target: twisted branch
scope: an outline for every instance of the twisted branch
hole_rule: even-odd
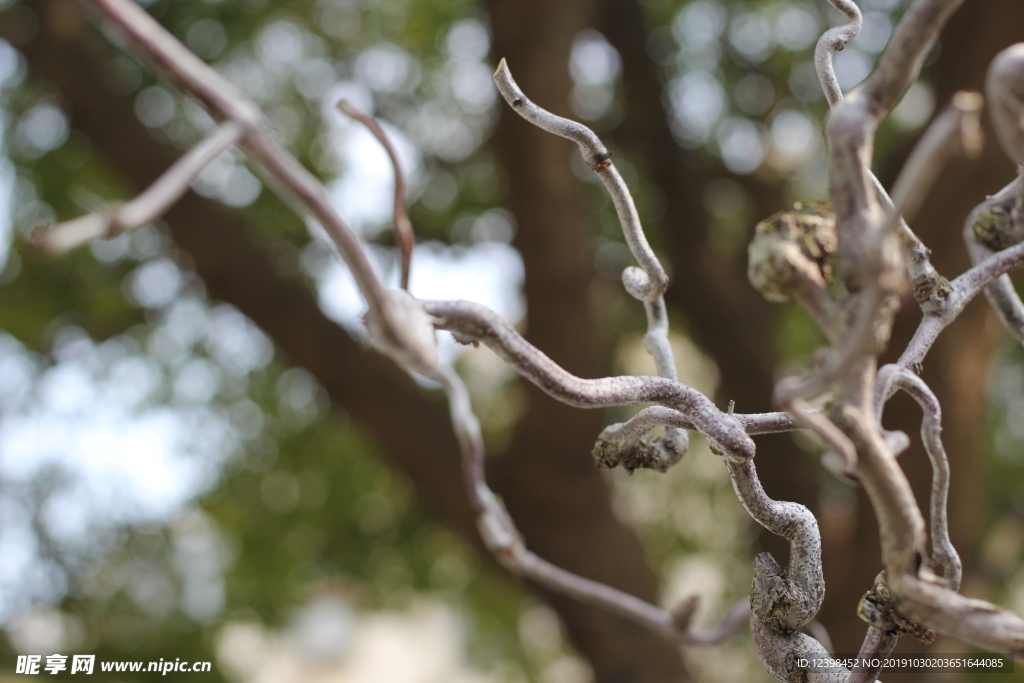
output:
[[[345,100],[341,100],[336,104],[340,111],[363,124],[379,142],[389,157],[394,177],[393,223],[396,240],[399,246],[401,258],[401,272],[400,281],[402,289],[408,290],[412,255],[415,242],[415,237],[406,207],[406,191],[404,177],[396,150],[390,139],[377,121]]]
[[[959,590],[962,574],[961,560],[949,537],[947,514],[947,504],[950,473],[948,460],[941,438],[941,408],[935,395],[922,379],[908,370],[896,364],[889,364],[880,369],[876,381],[876,417],[880,423],[884,405],[892,389],[900,389],[907,392],[920,406],[923,412],[921,434],[933,470],[930,512],[930,534],[933,548],[932,555],[952,591]]]
[[[505,100],[522,118],[543,130],[575,142],[588,166],[598,175],[613,201],[628,247],[641,268],[627,267],[622,274],[623,286],[630,295],[644,303],[648,323],[643,345],[654,360],[659,376],[674,380],[678,377],[670,341],[668,317],[663,295],[668,286],[668,277],[646,239],[632,195],[611,159],[611,154],[592,130],[582,124],[555,115],[529,100],[514,80],[503,58],[493,76],[496,86]],[[653,440],[652,446],[656,452],[654,458],[633,458],[641,466],[651,466],[662,472],[680,460],[688,449],[688,433],[683,429],[669,428],[664,439]]]
[[[468,392],[458,374],[448,366],[439,365],[431,376],[443,386],[448,397],[452,424],[460,445],[465,486],[471,504],[477,515],[478,528],[485,543],[501,564],[514,574],[523,576],[545,587],[583,602],[597,606],[630,620],[664,637],[694,644],[715,644],[731,636],[746,619],[749,609],[747,600],[743,600],[731,609],[717,627],[704,631],[690,629],[689,623],[697,602],[692,599],[684,603],[683,608],[672,613],[622,591],[559,568],[528,550],[522,537],[501,501],[487,485],[485,476],[484,447],[478,420],[472,410]]]
[[[631,405],[656,404],[671,408],[685,414],[701,434],[728,459],[742,461],[753,458],[755,447],[738,418],[721,411],[702,393],[680,382],[661,377],[645,376],[619,376],[594,379],[579,378],[566,371],[526,340],[506,321],[485,306],[467,301],[423,301],[426,312],[433,317],[438,328],[449,330],[460,343],[483,343],[496,353],[513,369],[555,399],[577,408],[596,408]]]

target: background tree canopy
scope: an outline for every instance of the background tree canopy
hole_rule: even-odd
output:
[[[678,648],[616,617],[506,576],[482,550],[461,484],[456,447],[441,397],[365,347],[357,292],[319,230],[306,224],[231,152],[209,167],[187,196],[152,226],[55,259],[35,254],[25,239],[32,229],[141,190],[199,136],[207,116],[109,41],[74,0],[0,0],[4,226],[0,255],[0,643],[6,663],[18,653],[84,652],[107,660],[213,660],[212,680],[336,680],[573,681],[768,680],[745,636],[711,649]],[[387,122],[409,174],[417,239],[411,290],[416,296],[481,300],[516,321],[531,342],[578,376],[649,371],[641,346],[643,312],[618,286],[619,271],[631,261],[609,202],[570,144],[531,127],[500,106],[489,76],[503,55],[530,98],[557,113],[586,121],[609,143],[674,282],[668,294],[682,379],[741,412],[766,411],[778,371],[805,365],[821,337],[793,306],[768,306],[746,281],[746,245],[756,222],[798,200],[828,196],[821,122],[827,108],[810,61],[815,40],[840,17],[824,0],[487,0],[154,1],[143,4],[160,22],[267,110],[281,140],[326,182],[338,207],[370,243],[381,271],[396,279],[387,158],[367,133],[332,110],[341,95]],[[779,539],[757,534],[732,494],[723,468],[701,441],[671,474],[602,475],[588,456],[600,428],[623,415],[569,409],[514,378],[488,351],[451,346],[485,424],[491,481],[536,553],[568,569],[667,605],[696,592],[704,597],[698,619],[712,620],[748,591],[755,552],[782,549]],[[945,407],[944,433],[954,475],[950,507],[952,539],[965,559],[965,592],[1024,610],[1023,456],[1024,355],[1001,340],[987,308],[976,302],[940,339],[923,371]],[[821,522],[828,593],[820,618],[840,652],[857,652],[865,627],[855,608],[880,568],[876,523],[862,494],[821,471],[812,442],[781,434],[758,438],[759,471],[770,496],[809,505]],[[877,171],[884,182],[897,170],[916,134],[957,89],[978,88],[996,51],[1024,37],[1024,5],[1018,0],[976,0],[959,10],[916,84],[879,134]],[[1013,166],[990,144],[981,158],[949,168],[915,224],[943,273],[965,270],[959,227],[970,208],[1012,178]],[[905,2],[864,0],[865,30],[835,61],[840,82],[849,88],[868,74]],[[900,459],[921,498],[930,485],[927,459],[917,444]],[[909,400],[894,399],[893,427],[916,435],[919,413]],[[916,321],[912,306],[893,336],[902,349]],[[965,646],[941,640],[935,647],[961,653]]]

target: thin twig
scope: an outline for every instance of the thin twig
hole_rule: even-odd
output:
[[[636,298],[645,301],[655,301],[664,293],[668,285],[668,277],[647,241],[642,229],[634,202],[624,181],[611,160],[611,154],[592,130],[582,124],[555,115],[540,107],[528,99],[513,79],[506,63],[502,58],[493,76],[499,91],[512,109],[529,122],[546,131],[577,143],[585,161],[600,177],[612,199],[619,217],[627,244],[642,269],[628,268],[623,272],[623,282],[628,292]]]
[[[822,439],[830,450],[826,451],[823,463],[836,475],[845,479],[851,478],[856,468],[857,457],[855,446],[837,425],[823,413],[814,410],[797,392],[802,385],[800,378],[787,377],[777,383],[774,397],[776,402],[792,416],[795,424],[813,432]]]
[[[795,503],[774,501],[766,495],[758,480],[753,460],[740,463],[726,460],[734,490],[749,514],[765,528],[790,542],[789,566],[783,569],[769,553],[761,553],[755,560],[751,599],[751,627],[753,642],[763,665],[770,674],[781,680],[828,680],[816,677],[814,671],[799,664],[803,660],[813,660],[828,656],[827,650],[815,639],[798,631],[814,618],[824,597],[824,583],[821,566],[821,544],[817,521],[807,508]]]
[[[816,46],[814,60],[818,77],[830,108],[843,101],[843,94],[835,74],[833,66],[833,56],[835,52],[843,50],[848,43],[859,34],[863,24],[863,19],[858,6],[851,0],[828,0],[831,4],[846,15],[848,23],[828,30],[821,36]]]
[[[340,111],[362,123],[384,148],[391,162],[394,178],[393,222],[394,230],[401,256],[401,288],[408,291],[412,255],[415,242],[415,235],[407,213],[405,181],[396,149],[388,136],[377,121],[357,108],[346,100],[341,100],[336,104]]]
[[[108,238],[147,225],[167,211],[189,188],[191,184],[210,163],[240,140],[245,132],[242,126],[231,120],[219,125],[206,137],[182,156],[145,190],[133,199],[108,212],[97,212],[54,226],[35,237],[34,242],[46,252],[52,255],[60,255],[96,239]]]
[[[916,0],[903,17],[871,77],[844,99],[831,60],[860,30],[862,15],[852,0],[828,0],[847,15],[848,24],[828,30],[818,43],[814,60],[832,111],[827,128],[840,270],[849,294],[836,303],[820,283],[803,302],[826,327],[835,350],[807,379],[780,381],[775,396],[792,414],[735,415],[722,412],[705,395],[677,381],[663,296],[669,279],[646,239],[632,198],[607,149],[590,129],[541,109],[522,94],[502,60],[494,79],[512,109],[540,128],[574,141],[610,193],[628,244],[640,267],[626,268],[622,279],[628,293],[644,302],[649,324],[644,345],[654,358],[660,377],[576,378],[523,339],[512,326],[485,307],[465,302],[421,302],[402,290],[385,289],[373,271],[360,240],[331,207],[322,184],[274,139],[259,108],[187,49],[131,0],[88,0],[134,51],[208,110],[220,124],[213,135],[184,156],[141,196],[109,214],[82,218],[50,233],[49,248],[57,250],[150,221],[177,199],[200,170],[227,147],[236,144],[265,175],[324,227],[349,265],[370,309],[366,319],[373,338],[406,367],[439,380],[449,396],[452,421],[462,454],[464,482],[485,544],[507,568],[547,587],[625,616],[667,637],[690,642],[717,642],[743,619],[744,606],[734,607],[720,628],[700,636],[688,628],[695,604],[691,598],[674,614],[615,589],[564,571],[529,552],[501,501],[485,483],[483,440],[464,385],[452,369],[438,365],[435,328],[448,329],[462,343],[484,342],[517,371],[559,401],[582,408],[655,404],[629,421],[605,430],[612,442],[636,442],[653,423],[670,426],[662,461],[684,448],[685,429],[700,431],[725,462],[736,494],[753,519],[790,542],[789,567],[783,568],[766,552],[757,558],[749,611],[755,645],[768,671],[781,680],[838,681],[872,680],[877,671],[796,671],[794,660],[828,654],[820,642],[800,632],[818,612],[824,593],[818,523],[804,506],[769,499],[757,478],[751,434],[784,431],[803,425],[815,430],[843,459],[841,471],[862,481],[878,518],[887,580],[898,616],[911,626],[925,625],[979,646],[1001,651],[1024,652],[1024,619],[990,604],[958,595],[961,567],[948,536],[946,502],[950,474],[940,438],[940,408],[933,392],[906,368],[918,367],[936,337],[983,288],[1013,333],[1024,341],[1024,307],[1004,274],[1024,264],[1024,243],[1014,245],[1012,229],[995,246],[978,235],[978,221],[987,211],[1001,211],[1013,220],[998,224],[1024,233],[1024,180],[1020,179],[974,211],[966,229],[975,266],[949,284],[929,264],[927,250],[901,217],[916,212],[949,148],[950,135],[960,135],[977,114],[978,101],[958,95],[955,112],[933,126],[903,172],[891,202],[869,168],[875,130],[916,76],[928,49],[961,0]],[[906,477],[895,460],[896,439],[884,434],[874,413],[897,386],[907,391],[923,406],[922,436],[934,469],[931,509],[932,557],[945,576],[936,578],[924,564],[925,524]],[[1024,163],[1023,112],[1024,46],[1015,46],[997,56],[989,73],[988,90],[1002,144],[1018,163]],[[878,351],[888,339],[903,271],[903,257],[925,317],[899,363],[874,372]],[[402,287],[408,284],[412,238],[404,203],[404,184],[394,150],[373,120],[342,108],[369,126],[385,147],[396,170],[395,224],[403,256]],[[810,410],[804,399],[834,387],[838,390],[829,417]],[[876,629],[868,632],[861,653],[883,653],[891,649],[891,637]]]
[[[963,236],[972,260],[976,265],[949,283],[949,294],[942,306],[926,313],[912,339],[897,362],[901,367],[917,370],[940,333],[957,318],[964,307],[982,290],[1006,328],[1015,339],[1024,343],[1024,305],[1006,273],[1024,267],[1024,242],[997,252],[982,242],[978,234],[980,225],[986,225],[998,220],[992,216],[1008,216],[1017,195],[1024,187],[1023,175],[973,210],[965,222]]]
[[[496,86],[508,104],[524,119],[543,130],[576,142],[584,159],[601,180],[613,201],[628,246],[641,268],[627,267],[622,274],[623,285],[629,294],[644,303],[648,326],[643,343],[645,348],[655,361],[659,376],[676,381],[678,376],[669,336],[668,317],[663,295],[668,285],[668,277],[646,239],[632,195],[611,159],[611,154],[592,130],[577,122],[557,116],[532,102],[527,98],[513,78],[506,62],[502,58],[494,75]],[[663,471],[680,460],[688,449],[688,435],[684,429],[669,428],[663,440],[659,440],[655,447],[658,453],[656,468]]]
[[[930,507],[930,534],[932,542],[933,558],[953,591],[959,590],[962,576],[962,566],[960,558],[949,537],[947,507],[950,473],[948,459],[941,438],[941,408],[936,396],[922,379],[908,370],[893,363],[879,369],[876,388],[876,415],[879,421],[891,388],[904,390],[916,400],[923,412],[921,434],[933,471]]]
[[[848,23],[828,30],[819,39],[815,52],[815,65],[820,84],[830,107],[835,107],[845,100],[834,71],[833,58],[835,53],[844,49],[846,45],[858,35],[863,23],[861,12],[853,0],[829,0],[829,2],[847,16]],[[930,262],[930,251],[912,230],[903,218],[898,217],[899,236],[906,258],[908,275],[911,281],[912,291],[919,304],[926,310],[932,305],[931,300],[935,298],[941,299],[944,295],[943,280]],[[868,169],[869,177],[878,201],[890,212],[894,210],[893,202],[877,177]]]

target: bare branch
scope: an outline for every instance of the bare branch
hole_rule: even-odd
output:
[[[995,195],[978,205],[968,217],[965,223],[963,234],[972,262],[978,267],[989,260],[994,252],[1020,242],[1024,237],[1024,221],[1015,221],[1012,214],[1015,205],[1024,191],[1024,172],[1011,183]],[[1024,307],[1008,276],[1000,276],[985,287],[986,296],[1006,328],[1015,339],[1024,344]]]
[[[424,302],[425,310],[436,319],[435,325],[441,329],[451,330],[457,341],[464,343],[482,342],[504,359],[513,369],[560,402],[582,408],[593,408],[623,405],[659,404],[680,411],[689,417],[698,431],[727,458],[742,461],[753,457],[755,447],[739,420],[717,409],[707,397],[687,385],[662,377],[619,376],[596,379],[581,379],[566,371],[524,339],[510,324],[482,305],[467,301],[446,302]]]
[[[857,456],[855,446],[837,425],[824,414],[816,411],[797,393],[804,384],[799,378],[789,377],[779,381],[776,388],[774,397],[777,403],[793,416],[794,423],[813,432],[824,441],[829,450],[823,455],[823,462],[833,474],[844,479],[851,479],[856,468]]]
[[[953,591],[959,590],[962,574],[962,565],[958,554],[951,542],[948,529],[947,507],[950,473],[948,460],[941,438],[941,408],[936,396],[921,378],[896,364],[889,364],[879,370],[876,387],[876,415],[879,421],[891,388],[904,390],[918,402],[923,412],[921,435],[933,470],[930,512],[930,534],[932,542],[932,556]]]
[[[583,602],[601,607],[643,626],[664,637],[694,644],[714,644],[726,639],[744,622],[749,608],[746,600],[740,602],[726,615],[720,625],[709,631],[693,631],[688,626],[696,603],[692,599],[685,604],[684,609],[674,614],[619,590],[561,569],[528,550],[505,507],[486,483],[484,465],[484,447],[478,420],[472,410],[468,392],[458,374],[447,366],[439,364],[431,376],[443,386],[449,400],[451,421],[460,444],[464,481],[472,505],[478,516],[478,527],[487,546],[500,562],[513,573],[522,575],[550,589]]]
[[[851,411],[845,420],[858,446],[859,455],[857,473],[871,500],[879,521],[886,580],[893,603],[887,608],[905,625],[931,629],[995,652],[1024,652],[1024,620],[1010,612],[984,601],[963,597],[949,588],[946,579],[936,577],[923,563],[924,523],[907,479],[884,444],[873,416],[869,419]]]
[[[401,254],[401,288],[408,291],[412,255],[415,242],[414,232],[407,214],[405,181],[396,149],[383,129],[375,119],[361,111],[346,100],[340,100],[337,104],[338,110],[362,123],[374,136],[386,151],[393,169],[394,180],[393,222],[395,235]]]
[[[847,683],[873,683],[882,669],[882,665],[870,666],[864,663],[874,661],[883,662],[888,655],[892,652],[898,640],[898,635],[888,634],[873,626],[869,626],[857,658],[859,663],[851,672]]]
[[[216,120],[233,122],[248,133],[237,143],[254,164],[276,183],[279,190],[293,200],[303,213],[313,218],[325,229],[349,267],[370,310],[376,340],[394,356],[408,360],[417,371],[429,373],[437,363],[436,347],[421,335],[410,334],[410,329],[420,328],[405,317],[416,307],[399,305],[400,299],[386,294],[366,254],[361,240],[332,207],[322,184],[287,151],[272,135],[261,110],[239,90],[191,52],[132,0],[88,0],[90,6],[97,10],[109,26],[117,31],[132,51],[144,59],[162,76],[174,83],[208,110]]]
[[[143,192],[133,199],[107,212],[92,213],[52,227],[35,237],[34,242],[50,255],[63,254],[96,239],[106,238],[142,227],[159,217],[182,196],[204,169],[222,153],[237,143],[245,133],[241,125],[229,121],[218,126],[204,139],[175,162],[171,167]]]
[[[834,107],[843,102],[843,95],[834,72],[833,63],[834,53],[843,49],[861,30],[863,21],[860,10],[852,0],[828,0],[831,4],[844,13],[849,20],[847,24],[830,29],[821,36],[815,49],[815,64],[819,80],[830,107]],[[899,236],[907,262],[907,269],[915,298],[922,307],[927,308],[932,298],[944,297],[943,280],[930,262],[930,252],[903,219],[898,218]],[[878,201],[889,211],[894,211],[893,203],[885,189],[870,169],[868,173]]]
[[[958,92],[944,113],[937,118],[918,142],[904,166],[893,188],[893,201],[889,200],[877,179],[871,174],[876,194],[889,213],[884,233],[896,232],[903,248],[913,296],[925,313],[940,312],[948,303],[951,293],[949,285],[930,264],[928,250],[907,225],[906,218],[913,219],[939,175],[949,162],[961,154],[973,157],[980,153],[983,143],[980,116],[983,100],[976,93]]]
[[[206,164],[234,144],[305,213],[323,226],[348,264],[369,307],[366,322],[372,338],[405,367],[438,380],[449,397],[451,420],[460,445],[465,486],[485,545],[511,571],[558,592],[607,609],[664,636],[693,644],[724,640],[749,615],[755,648],[771,675],[785,681],[871,682],[878,668],[838,669],[801,668],[797,661],[826,656],[830,646],[798,631],[810,627],[824,597],[820,536],[816,520],[803,505],[769,499],[757,478],[751,435],[809,428],[831,448],[824,462],[838,474],[862,482],[878,517],[885,572],[865,598],[870,627],[861,650],[862,657],[881,657],[890,652],[899,632],[932,635],[932,628],[990,650],[1024,652],[1024,619],[990,604],[958,595],[962,566],[948,535],[947,504],[950,471],[941,440],[941,409],[933,392],[908,369],[917,368],[938,335],[983,288],[1012,334],[1024,342],[1024,306],[1005,274],[1024,265],[1024,175],[973,211],[964,230],[975,266],[949,283],[929,263],[928,251],[903,220],[915,215],[950,156],[977,147],[981,96],[960,92],[914,150],[890,198],[870,170],[875,130],[915,77],[931,44],[962,0],[914,0],[869,79],[843,98],[831,60],[861,30],[862,16],[853,0],[828,0],[849,19],[820,37],[814,63],[832,111],[827,128],[834,215],[804,205],[761,223],[750,253],[750,279],[771,300],[794,300],[806,309],[828,336],[832,349],[817,356],[813,372],[803,378],[785,378],[776,385],[775,399],[788,413],[737,415],[719,410],[709,398],[677,380],[664,298],[669,279],[644,235],[633,199],[600,139],[586,126],[552,114],[525,98],[502,59],[494,76],[499,91],[515,111],[534,125],[575,142],[610,194],[628,245],[639,266],[625,269],[622,282],[629,293],[644,303],[648,323],[644,343],[661,376],[582,379],[569,373],[523,339],[510,324],[485,307],[467,302],[421,302],[407,293],[413,238],[405,204],[405,184],[394,147],[376,121],[342,101],[338,108],[366,125],[386,149],[395,172],[394,229],[402,253],[402,289],[386,289],[373,271],[361,241],[331,206],[322,184],[274,139],[260,109],[188,50],[131,0],[88,1],[155,70],[205,107],[219,123],[217,129],[134,200],[113,211],[88,215],[55,228],[39,239],[44,248],[55,253],[150,222],[178,199]],[[449,329],[460,343],[485,343],[515,370],[557,400],[580,408],[654,404],[627,421],[604,429],[593,451],[599,466],[670,468],[687,449],[687,430],[699,431],[724,460],[736,495],[752,518],[790,543],[789,565],[783,568],[766,552],[756,558],[751,601],[734,606],[720,626],[704,633],[689,628],[697,599],[691,598],[673,613],[610,587],[563,570],[530,552],[501,501],[486,483],[483,439],[465,387],[455,371],[438,363],[436,329]],[[931,558],[941,577],[925,564],[925,522],[906,478],[894,459],[908,439],[900,432],[885,433],[880,424],[884,403],[897,388],[908,392],[923,408],[921,434],[933,468],[930,514]],[[1024,43],[1002,51],[992,64],[986,85],[1001,143],[1024,170]],[[878,354],[888,340],[906,272],[925,316],[899,362],[875,372]],[[829,290],[830,258],[835,255],[848,294],[838,301]],[[812,410],[806,399],[835,390],[827,411]],[[646,433],[656,424],[668,427],[665,438],[653,439]]]
[[[655,301],[643,301],[647,318],[648,327],[643,340],[644,349],[653,357],[659,376],[676,381],[678,377],[674,356],[669,337],[669,324],[667,311],[663,296],[659,296]],[[652,442],[667,459],[662,461],[670,466],[682,459],[689,447],[689,435],[685,429],[670,426],[663,439],[651,439]]]
[[[631,267],[626,268],[622,275],[624,287],[631,296],[644,302],[649,327],[644,338],[644,347],[653,358],[660,376],[673,380],[678,377],[668,333],[668,317],[663,295],[668,285],[667,275],[647,241],[631,193],[610,158],[610,153],[593,131],[579,123],[554,115],[530,101],[515,82],[503,58],[493,76],[499,91],[511,107],[526,120],[543,130],[576,142],[586,162],[599,176],[613,200],[626,241],[641,270]],[[664,440],[656,439],[646,442],[654,450],[631,459],[636,463],[663,471],[680,460],[688,449],[688,435],[685,430],[670,427]]]
[[[628,246],[642,269],[628,268],[623,272],[623,283],[629,293],[636,298],[646,302],[654,301],[663,295],[668,285],[668,277],[647,241],[642,229],[635,205],[624,181],[612,162],[610,153],[593,131],[581,124],[555,115],[538,106],[528,99],[513,79],[503,58],[493,76],[499,91],[511,107],[521,116],[534,125],[546,131],[577,143],[585,161],[600,177],[612,199],[619,217]]]
[[[832,5],[844,13],[848,20],[847,24],[827,30],[820,38],[816,46],[814,58],[816,71],[830,108],[843,101],[843,94],[836,77],[833,66],[833,56],[835,52],[843,50],[848,43],[859,34],[863,24],[863,19],[858,6],[851,0],[828,0]]]
[[[1009,332],[1020,342],[1024,343],[1024,306],[1006,274],[1024,266],[1024,232],[1018,233],[1013,229],[1010,214],[1018,193],[1024,188],[1024,176],[1020,176],[998,193],[975,208],[965,222],[963,236],[972,260],[976,265],[949,283],[949,293],[942,305],[926,313],[912,339],[898,361],[899,366],[910,369],[917,369],[938,336],[960,313],[969,302],[982,290]],[[993,250],[992,243],[1002,247],[1000,251]],[[1015,241],[1015,246],[1004,246]]]
[[[1019,164],[1024,164],[1024,43],[1019,43],[1000,52],[991,63],[987,76],[986,93],[990,101],[992,118],[1000,141],[1007,154]]]
[[[726,460],[734,489],[748,513],[765,528],[790,542],[789,565],[783,570],[769,552],[760,554],[754,562],[755,574],[751,594],[751,629],[753,642],[763,665],[770,674],[782,681],[811,680],[845,682],[845,671],[820,674],[812,669],[800,666],[800,660],[827,657],[828,653],[818,641],[798,630],[811,621],[819,609],[824,596],[824,583],[821,566],[821,544],[817,521],[806,507],[795,503],[774,501],[766,495],[759,482],[753,460],[740,463]]]
[[[759,603],[773,595],[778,596],[778,591],[752,594],[752,611],[756,615],[765,609],[789,629],[799,629],[816,615],[824,596],[824,582],[820,563],[821,545],[817,521],[807,508],[796,503],[775,501],[768,497],[759,482],[753,460],[738,462],[726,460],[735,492],[752,518],[771,532],[784,538],[790,543],[789,565],[785,574],[786,600],[770,605]],[[758,559],[771,558],[769,554],[763,553]]]
[[[897,26],[875,69],[859,91],[858,95],[870,116],[877,120],[889,113],[912,82],[916,79],[926,55],[937,38],[942,28],[956,9],[962,4],[963,0],[916,0],[908,9]]]
[[[868,172],[874,130],[915,76],[928,49],[961,0],[916,0],[901,20],[874,73],[852,96],[834,109],[828,125],[833,203],[836,209],[840,270],[851,294],[848,300],[858,320],[853,329],[867,322],[876,339],[887,339],[894,309],[891,303],[898,289],[893,252]],[[857,476],[864,486],[879,518],[882,556],[894,600],[903,621],[931,627],[980,646],[1000,650],[1020,651],[1024,645],[1024,620],[983,601],[970,600],[948,589],[944,580],[934,577],[922,566],[924,523],[908,483],[870,414],[875,364],[873,352],[865,353],[848,364],[839,382],[842,426],[858,449]]]
[[[892,108],[917,74],[926,53],[946,21],[963,0],[917,0],[900,21],[888,46],[871,76],[844,102],[835,106],[827,126],[829,140],[833,203],[835,207],[839,247],[839,270],[852,293],[864,290],[859,296],[860,305],[856,306],[857,319],[852,328],[886,336],[895,309],[892,301],[900,287],[898,276],[903,269],[889,232],[885,230],[881,210],[869,170],[874,132],[879,122]],[[856,349],[854,360],[863,354]]]
[[[988,74],[985,90],[991,103],[992,121],[1006,154],[1018,164],[1018,172],[1024,175],[1024,43],[1019,43],[998,53],[992,61]],[[1024,185],[1019,185],[1017,191],[1017,199],[1011,212],[1014,235],[1024,233]]]

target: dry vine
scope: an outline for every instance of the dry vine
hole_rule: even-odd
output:
[[[935,631],[1004,654],[1024,652],[1024,618],[988,603],[959,595],[960,560],[949,540],[945,513],[950,471],[940,437],[940,406],[929,388],[915,373],[937,336],[982,289],[1012,335],[1024,342],[1024,306],[1005,274],[1024,263],[1024,43],[1003,50],[991,66],[985,89],[1001,145],[1022,168],[1022,177],[979,205],[966,221],[965,238],[975,266],[949,282],[929,264],[927,248],[908,226],[941,166],[956,152],[970,153],[979,146],[980,94],[959,93],[922,139],[889,196],[869,170],[875,130],[916,77],[925,54],[962,0],[916,0],[904,15],[872,75],[857,89],[843,95],[833,72],[832,57],[860,32],[862,14],[852,0],[828,0],[850,20],[822,35],[814,57],[820,80],[832,110],[827,128],[834,214],[806,203],[760,224],[750,251],[750,279],[771,300],[796,300],[822,328],[831,344],[809,376],[780,380],[775,397],[784,412],[749,416],[720,411],[708,397],[678,381],[668,337],[668,320],[663,296],[669,279],[646,239],[630,194],[602,142],[585,126],[550,114],[521,93],[503,60],[494,76],[499,90],[512,109],[537,127],[574,141],[611,196],[636,263],[622,274],[626,292],[643,302],[649,322],[644,345],[655,360],[660,377],[623,376],[588,380],[572,376],[521,337],[511,325],[483,306],[463,301],[419,301],[404,290],[386,289],[372,269],[360,239],[328,203],[323,186],[274,139],[260,109],[180,43],[131,0],[87,0],[104,26],[115,30],[129,49],[209,111],[219,125],[139,197],[117,208],[58,225],[38,238],[44,249],[59,254],[94,239],[137,228],[155,219],[183,194],[201,170],[225,149],[236,145],[298,208],[325,228],[349,266],[368,305],[367,324],[374,342],[407,368],[438,380],[449,396],[452,423],[461,445],[465,484],[485,543],[505,567],[549,588],[625,616],[666,637],[699,644],[719,642],[749,618],[754,644],[767,671],[782,681],[874,681],[878,669],[801,668],[798,661],[828,654],[819,640],[805,634],[824,598],[818,522],[803,505],[768,499],[757,478],[753,435],[808,427],[827,444],[825,461],[837,474],[864,485],[879,521],[885,571],[862,605],[861,616],[870,623],[861,655],[888,654],[902,632],[927,637]],[[457,374],[437,361],[436,330],[449,330],[459,342],[487,345],[516,371],[559,401],[581,408],[654,404],[625,423],[609,426],[598,436],[593,455],[599,467],[669,469],[688,447],[687,429],[701,433],[723,459],[738,498],[753,519],[790,542],[790,556],[784,568],[767,552],[756,557],[752,593],[710,633],[691,630],[694,599],[671,612],[552,565],[529,551],[504,507],[485,481],[483,441],[465,388]],[[929,551],[925,521],[895,455],[908,444],[906,435],[884,431],[879,420],[888,397],[902,388],[923,407],[922,437],[933,466]],[[908,283],[924,317],[898,363],[877,369],[878,352],[887,343],[900,293]],[[403,288],[407,278],[412,243],[399,168],[392,152],[396,175],[395,223],[403,248]],[[833,262],[847,292],[838,300],[829,288]],[[390,144],[371,118],[342,106],[371,128],[386,148]],[[822,411],[809,410],[809,400],[828,392],[830,400]],[[645,434],[658,425],[669,428],[660,440]]]

